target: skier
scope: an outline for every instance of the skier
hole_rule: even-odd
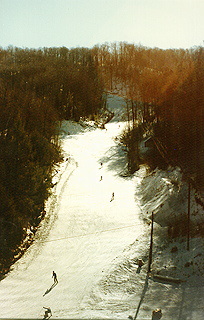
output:
[[[138,262],[137,263],[140,268],[144,265],[144,263],[142,259],[138,259]]]
[[[54,279],[54,284],[57,283],[58,283],[57,276],[55,272],[53,270],[53,275],[52,276]]]
[[[50,307],[49,308],[45,307],[42,308],[46,309],[45,312],[43,320],[44,319],[49,319],[52,315],[52,313]]]
[[[112,198],[111,198],[110,202],[114,200],[114,191],[112,194]]]
[[[155,310],[153,310],[152,315],[152,320],[160,320],[162,316],[162,312],[160,308],[159,308]]]

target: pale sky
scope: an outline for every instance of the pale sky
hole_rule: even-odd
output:
[[[97,44],[102,44],[106,42],[113,42],[124,41],[129,43],[140,44],[150,47],[169,48],[188,48],[204,44],[204,0],[0,0],[0,47],[5,47],[11,45],[23,48],[56,47],[64,46],[68,48],[77,47],[92,47]]]

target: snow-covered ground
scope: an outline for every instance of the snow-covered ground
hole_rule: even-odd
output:
[[[47,214],[38,231],[34,242],[21,259],[15,263],[10,273],[0,283],[0,318],[28,318],[43,319],[44,307],[51,307],[53,319],[84,318],[91,319],[98,318],[127,319],[129,315],[136,319],[151,319],[152,309],[161,308],[164,320],[202,320],[204,315],[203,302],[204,295],[203,286],[203,239],[193,239],[190,243],[191,250],[187,253],[185,241],[167,243],[167,230],[155,224],[153,254],[153,271],[187,280],[180,284],[158,282],[147,276],[148,253],[150,232],[150,225],[142,220],[148,207],[149,213],[168,201],[169,188],[160,188],[161,201],[155,200],[155,191],[160,187],[158,176],[169,179],[158,171],[148,178],[144,166],[137,173],[130,177],[124,175],[127,163],[124,149],[115,138],[126,125],[124,121],[125,103],[122,98],[109,95],[108,107],[115,112],[115,116],[110,123],[106,124],[106,130],[84,127],[72,122],[64,122],[62,126],[62,143],[65,161],[56,172],[56,184],[54,192],[47,204]],[[54,269],[58,277],[58,284],[53,286],[52,273]],[[143,259],[144,265],[140,270],[137,264],[137,258]],[[177,247],[177,251],[172,252],[172,247]]]
[[[163,226],[173,225],[174,224],[182,219],[185,221],[187,216],[188,208],[188,183],[183,179],[182,174],[180,168],[175,168],[169,167],[166,171],[157,169],[151,172],[146,171],[144,178],[141,182],[139,189],[138,196],[143,212],[154,212],[155,220],[158,223]],[[195,201],[195,194],[200,197],[201,197],[195,190],[191,185],[190,196],[190,206],[191,224],[195,226],[196,225],[203,224],[204,222],[203,206]]]

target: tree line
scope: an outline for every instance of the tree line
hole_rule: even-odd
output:
[[[188,49],[169,49],[149,48],[139,45],[129,44],[125,42],[107,44],[93,48],[107,90],[118,92],[122,92],[127,98],[127,108],[128,118],[132,123],[132,128],[124,138],[129,150],[130,171],[133,172],[138,168],[138,163],[142,160],[138,158],[138,149],[137,142],[142,139],[144,132],[148,132],[152,136],[158,147],[162,156],[156,159],[149,159],[151,164],[157,165],[166,163],[180,166],[185,174],[193,179],[198,188],[204,188],[204,136],[203,132],[204,116],[204,48],[201,46]],[[157,157],[154,152],[152,158]]]

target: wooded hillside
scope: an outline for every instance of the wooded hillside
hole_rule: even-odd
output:
[[[180,166],[186,174],[194,179],[198,187],[204,187],[204,133],[203,129],[204,121],[204,47],[194,47],[190,49],[170,49],[164,50],[157,48],[148,48],[123,42],[119,43],[105,44],[94,49],[95,54],[97,51],[97,60],[106,85],[106,90],[115,90],[115,92],[122,92],[127,98],[127,111],[129,120],[131,119],[134,128],[129,137],[129,151],[133,153],[130,159],[130,168],[132,172],[136,169],[135,160],[137,156],[138,149],[135,145],[141,137],[143,130],[137,127],[140,125],[148,130],[161,147],[163,159],[168,159],[168,163]]]
[[[36,50],[10,47],[6,50],[0,49],[0,182],[0,248],[0,258],[2,266],[6,267],[18,251],[17,247],[25,237],[29,228],[34,232],[44,213],[44,204],[50,193],[52,186],[52,178],[54,166],[61,161],[60,148],[58,138],[58,132],[59,122],[63,119],[72,119],[77,120],[81,117],[94,116],[101,107],[101,98],[103,89],[90,49],[80,48],[68,50],[67,48],[47,48]]]

